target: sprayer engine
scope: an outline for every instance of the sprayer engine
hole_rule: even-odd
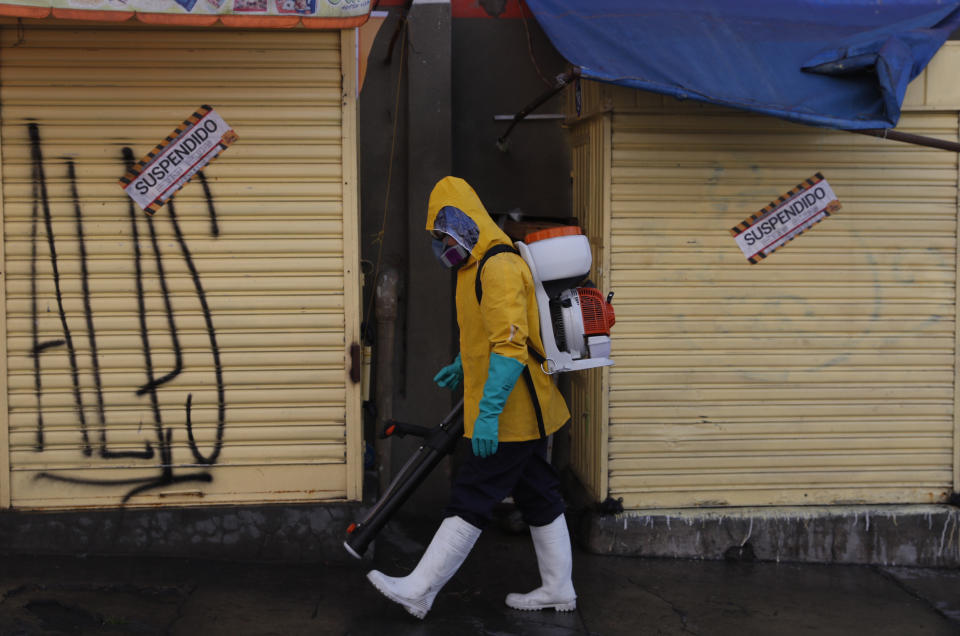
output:
[[[615,314],[611,303],[613,292],[604,298],[601,292],[585,279],[590,270],[592,259],[588,240],[577,227],[571,226],[532,233],[515,245],[529,266],[534,279],[537,299],[540,311],[541,333],[546,359],[544,370],[549,374],[612,365],[610,331],[615,322]]]
[[[610,301],[613,295],[611,291],[606,301],[598,289],[591,287],[581,287],[563,290],[557,299],[550,301],[551,320],[558,350],[570,353],[574,359],[591,358],[609,358],[611,350],[610,337],[610,329],[615,323],[615,314]]]

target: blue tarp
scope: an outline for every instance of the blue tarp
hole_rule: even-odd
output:
[[[527,0],[528,5],[556,48],[588,78],[684,98],[689,98],[768,114],[803,123],[845,129],[891,128],[896,125],[908,83],[918,75],[953,31],[960,27],[960,2],[922,0]]]

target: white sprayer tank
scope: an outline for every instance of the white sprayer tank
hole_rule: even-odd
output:
[[[585,276],[589,273],[592,263],[589,241],[588,237],[582,234],[558,236],[533,241],[527,244],[527,249],[536,266],[540,279],[546,281]]]

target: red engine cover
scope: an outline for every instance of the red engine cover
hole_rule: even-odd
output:
[[[610,335],[610,329],[615,323],[615,313],[611,303],[605,301],[601,292],[595,288],[577,288],[584,325],[585,335]]]

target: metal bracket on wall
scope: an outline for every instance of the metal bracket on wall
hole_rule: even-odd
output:
[[[516,124],[526,118],[534,111],[576,79],[580,77],[580,70],[577,66],[569,71],[561,74],[556,77],[556,82],[554,86],[543,93],[518,113],[514,115],[510,124],[502,136],[498,139],[496,144],[498,149],[502,152],[506,152],[507,148],[507,137],[509,136]]]
[[[524,119],[528,121],[543,120],[562,120],[566,118],[563,114],[531,114]],[[494,121],[512,121],[516,116],[507,114],[505,115],[494,115]]]

